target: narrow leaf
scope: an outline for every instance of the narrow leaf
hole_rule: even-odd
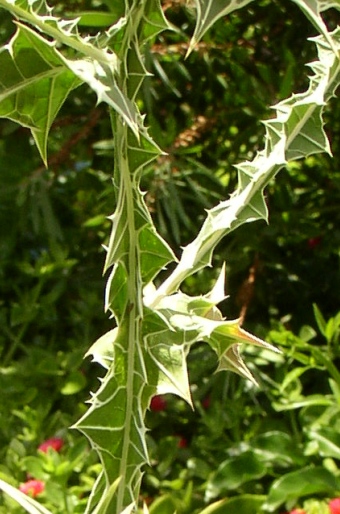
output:
[[[314,316],[319,329],[322,335],[326,336],[326,328],[327,324],[325,319],[321,311],[317,305],[315,304],[313,304],[313,306]]]

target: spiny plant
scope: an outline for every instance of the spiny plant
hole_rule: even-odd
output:
[[[307,92],[294,95],[275,106],[276,116],[265,122],[266,132],[264,149],[251,161],[238,164],[238,185],[231,197],[210,210],[196,238],[184,248],[178,263],[173,251],[157,232],[145,203],[140,181],[144,171],[163,152],[148,132],[144,114],[139,111],[137,100],[144,79],[148,74],[143,57],[146,44],[162,32],[173,29],[166,19],[159,0],[113,0],[106,2],[115,22],[107,30],[92,37],[82,37],[77,29],[78,19],[64,20],[55,16],[44,0],[0,0],[0,7],[12,14],[17,28],[10,42],[0,49],[0,116],[10,119],[30,129],[43,161],[47,165],[47,142],[50,128],[59,110],[73,89],[85,83],[108,106],[114,142],[113,187],[116,208],[111,217],[112,225],[104,269],[109,272],[106,289],[105,307],[115,320],[115,327],[99,339],[87,352],[107,370],[98,389],[91,397],[89,409],[75,425],[89,440],[100,458],[102,469],[88,501],[86,513],[128,514],[137,511],[143,464],[148,462],[145,415],[154,394],[174,393],[191,404],[186,358],[193,343],[204,340],[217,353],[218,371],[231,370],[248,379],[254,380],[239,354],[240,342],[274,350],[272,346],[243,330],[238,320],[225,320],[217,306],[225,297],[223,267],[214,287],[209,293],[191,297],[181,291],[182,281],[203,268],[211,266],[214,249],[224,236],[244,223],[268,219],[264,188],[288,162],[318,152],[331,152],[323,127],[322,112],[340,82],[340,29],[329,32],[320,13],[331,7],[340,8],[340,0],[294,0],[320,33],[314,40],[319,59],[310,65],[312,74]],[[196,0],[187,6],[196,17],[196,27],[187,52],[187,57],[215,21],[249,4],[252,0]],[[1,481],[1,487],[30,512],[48,512],[44,508]],[[170,263],[174,263],[174,270],[164,280],[161,272]]]

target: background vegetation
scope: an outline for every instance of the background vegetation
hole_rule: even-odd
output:
[[[244,326],[284,350],[282,356],[245,348],[249,365],[261,387],[256,388],[234,374],[214,374],[216,360],[206,345],[197,345],[188,358],[195,412],[175,397],[156,398],[149,415],[149,441],[153,467],[146,470],[142,491],[152,513],[195,513],[216,500],[235,498],[228,511],[257,512],[282,512],[306,501],[304,508],[321,513],[330,498],[340,495],[339,462],[340,393],[339,354],[340,149],[340,104],[335,98],[327,112],[327,127],[334,157],[318,156],[291,164],[266,191],[271,224],[245,224],[221,243],[215,259],[217,269],[226,259],[229,297],[223,310],[227,316],[244,315]],[[98,367],[82,357],[90,344],[113,325],[103,312],[104,279],[101,274],[110,224],[106,217],[113,211],[111,185],[112,144],[108,118],[102,105],[93,109],[94,97],[84,86],[73,92],[53,125],[50,140],[48,169],[43,168],[29,132],[7,120],[0,119],[0,350],[1,354],[0,385],[2,396],[0,411],[0,476],[16,486],[33,478],[45,483],[39,498],[55,513],[82,512],[99,465],[80,434],[67,428],[83,414],[89,391],[97,388]],[[195,23],[181,1],[163,2],[168,17],[179,30],[161,36],[147,51],[147,67],[155,74],[146,81],[140,102],[153,136],[167,152],[142,180],[147,202],[159,231],[168,241],[183,245],[193,239],[204,217],[204,210],[229,196],[236,182],[234,164],[251,157],[263,144],[264,129],[259,120],[271,117],[268,106],[307,86],[307,75],[304,65],[314,59],[314,46],[306,40],[315,33],[294,3],[262,0],[217,22],[187,62],[183,59]],[[105,1],[54,2],[64,17],[87,11],[106,11]],[[201,292],[201,285],[212,286],[213,276],[204,269],[185,283],[189,293]],[[0,11],[0,41],[5,42],[15,30],[9,16]],[[93,33],[107,22],[95,14],[83,18],[84,33]],[[39,444],[53,436],[63,440],[62,448],[38,451]],[[22,512],[5,495],[0,501],[0,512]],[[337,12],[326,12],[328,28],[334,28],[338,22]]]

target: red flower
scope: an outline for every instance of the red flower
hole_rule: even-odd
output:
[[[19,486],[19,490],[25,494],[31,496],[31,497],[35,497],[42,493],[44,491],[45,487],[45,483],[39,480],[28,480],[28,481],[24,483]]]
[[[188,442],[186,438],[182,437],[180,437],[180,438],[177,445],[179,449],[180,448],[186,448],[188,446]]]
[[[331,500],[330,499],[329,505],[330,513],[333,514],[340,514],[340,498],[336,498]]]
[[[319,245],[320,245],[322,239],[321,236],[316,236],[318,237],[310,238],[308,241],[308,247],[311,249],[313,249]]]
[[[157,412],[165,410],[167,406],[167,403],[165,399],[160,395],[155,395],[151,400],[150,405],[150,409],[153,411]]]
[[[204,409],[208,409],[209,408],[211,404],[211,400],[210,396],[205,397],[202,401],[202,406]]]
[[[56,452],[60,451],[64,444],[64,443],[63,439],[57,437],[53,437],[45,441],[41,444],[39,445],[38,449],[46,454],[49,448],[53,448]]]

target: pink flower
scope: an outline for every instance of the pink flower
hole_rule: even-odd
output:
[[[38,449],[46,454],[49,448],[53,448],[56,452],[60,451],[64,444],[64,443],[63,439],[57,437],[53,437],[45,441],[41,444],[39,445]]]
[[[160,395],[155,395],[151,400],[150,405],[150,409],[155,412],[159,412],[165,410],[167,406],[167,403],[165,399]]]
[[[45,483],[39,480],[29,480],[19,486],[19,490],[25,494],[31,496],[31,497],[35,497],[42,493],[44,491],[45,487]]]
[[[329,505],[330,513],[333,514],[340,514],[340,498],[336,498],[331,500],[330,499]]]

